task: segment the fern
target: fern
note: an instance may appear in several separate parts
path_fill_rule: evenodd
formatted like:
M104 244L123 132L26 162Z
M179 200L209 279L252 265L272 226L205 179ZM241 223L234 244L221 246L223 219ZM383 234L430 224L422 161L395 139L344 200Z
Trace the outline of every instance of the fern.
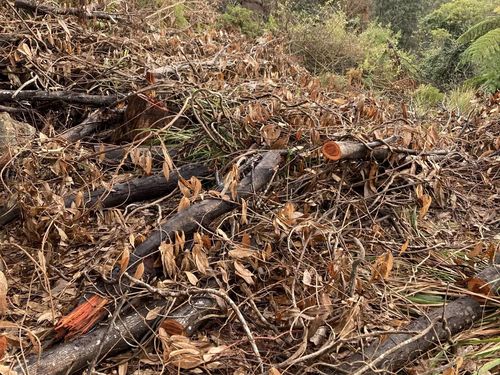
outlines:
M462 55L463 61L471 63L476 67L477 75L470 80L469 83L479 83L486 91L495 91L500 89L500 16L489 18L473 26L463 34L457 41L462 44L471 43L467 48Z
M479 65L484 65L496 61L500 58L500 27L486 33L478 38L466 49L465 54L466 58L468 58L470 62L475 63Z
M478 23L470 28L463 34L458 38L457 43L463 44L471 42L490 31L497 28L500 28L500 15L495 17L490 17L483 21Z

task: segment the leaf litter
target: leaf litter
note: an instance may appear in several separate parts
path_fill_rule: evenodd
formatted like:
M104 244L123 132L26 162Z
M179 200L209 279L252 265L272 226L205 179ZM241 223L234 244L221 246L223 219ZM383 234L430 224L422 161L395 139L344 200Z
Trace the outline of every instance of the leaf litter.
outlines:
M178 234L161 242L157 264L162 275L149 281L155 287L179 291L210 286L229 296L241 312L270 374L316 372L320 363L338 364L376 339L383 332L397 331L435 306L468 293L465 281L498 258L500 238L500 94L476 98L476 110L467 118L444 112L421 118L407 109L404 89L389 100L350 86L343 92L311 75L286 52L284 40L270 34L255 40L222 29L196 26L216 23L217 14L204 2L180 1L188 10L190 28L179 30L170 7L157 11L129 10L130 23L114 23L68 16L20 14L9 4L1 5L0 62L0 90L18 89L31 78L30 89L75 91L96 95L117 97L113 108L122 116L118 126L102 124L91 135L72 143L58 135L82 122L94 110L85 104L19 101L11 117L33 125L40 134L27 142L9 147L10 159L2 166L1 207L19 207L20 219L1 228L0 311L3 319L0 347L3 374L19 356L42 352L53 344L54 326L94 288L98 279L111 279L114 267L127 271L133 250L170 217L209 197L235 201L239 178L254 157L270 149L285 150L282 164L264 191L237 202L236 209L199 228L194 235ZM191 338L167 318L156 331L153 339L139 349L96 362L93 371L142 374L149 371L252 374L257 362L241 320L225 299L217 295L219 311L207 317L205 325ZM419 374L455 365L454 371L475 371L498 356L498 297L493 296L480 322L410 364L406 371ZM179 179L178 189L165 198L107 208L86 208L83 195L102 187L109 193L117 183L154 173L167 174L192 161L208 165L214 173L208 178ZM321 148L329 140L365 143L398 136L387 158L330 161ZM98 151L110 145L125 152L113 166ZM159 298L146 289L112 298L115 309L120 299ZM160 163L153 156L153 147L161 144ZM133 275L140 280L145 266L142 262ZM70 206L64 200L73 193L75 198ZM179 298L175 304L189 303Z

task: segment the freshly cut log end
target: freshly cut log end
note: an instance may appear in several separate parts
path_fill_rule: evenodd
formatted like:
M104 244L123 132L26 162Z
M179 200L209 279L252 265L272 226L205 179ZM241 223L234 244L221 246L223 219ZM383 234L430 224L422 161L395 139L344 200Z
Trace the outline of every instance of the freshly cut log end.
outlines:
M55 329L59 338L63 337L68 338L81 335L89 331L94 326L96 322L103 318L106 313L105 307L109 302L106 298L96 295L92 295L88 300L81 304L71 312L60 320Z
M342 154L341 149L337 143L333 141L329 141L324 144L322 148L322 152L324 156L326 159L336 161L341 159L342 158Z
M160 327L164 329L169 335L186 335L185 328L181 323L174 319L170 319L166 318L161 324Z

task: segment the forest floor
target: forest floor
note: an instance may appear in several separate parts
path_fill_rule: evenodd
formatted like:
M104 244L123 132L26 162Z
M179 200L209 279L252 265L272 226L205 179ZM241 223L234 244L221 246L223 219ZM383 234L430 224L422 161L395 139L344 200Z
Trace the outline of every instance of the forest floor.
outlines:
M371 373L376 367L403 374L492 374L500 367L499 278L481 279L483 269L498 269L500 246L500 95L477 95L472 113L460 115L444 110L418 116L407 93L413 82L404 77L376 94L353 79L346 88L310 75L285 49L286 39L272 34L253 39L216 27L218 12L203 2L187 2L188 24L180 28L174 5L154 11L127 9L125 4L94 17L54 14L53 9L28 10L18 1L0 4L0 110L13 126L32 125L30 137L12 136L0 159L0 252L1 374L19 373L51 353L62 362L37 373L49 374L79 372L131 374L176 373L242 374ZM118 353L102 344L95 332L111 337L118 321L126 325L133 314L143 314L149 329L132 338ZM138 177L175 175L175 184L167 194L155 191L156 182L140 193L129 191L120 202L103 203L119 185ZM85 346L60 349L88 335L93 352L80 365L65 367ZM469 306L463 310L446 312L445 306L459 300ZM194 165L197 170L179 179L176 172ZM382 352L377 349L399 336L403 338Z

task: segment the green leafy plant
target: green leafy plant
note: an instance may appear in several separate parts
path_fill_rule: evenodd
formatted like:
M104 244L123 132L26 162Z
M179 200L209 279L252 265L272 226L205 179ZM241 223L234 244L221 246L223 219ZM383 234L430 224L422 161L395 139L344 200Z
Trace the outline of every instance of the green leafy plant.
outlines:
M264 28L263 23L259 18L254 12L239 5L228 5L225 12L221 17L221 23L223 27L231 29L236 29L240 31L244 34L250 37L256 37L262 34Z
M472 78L469 82L473 84L479 84L487 91L493 92L500 89L500 16L496 16L487 19L478 23L470 28L460 36L457 43L464 44L471 43L462 55L463 61L471 63L476 69L478 74Z

